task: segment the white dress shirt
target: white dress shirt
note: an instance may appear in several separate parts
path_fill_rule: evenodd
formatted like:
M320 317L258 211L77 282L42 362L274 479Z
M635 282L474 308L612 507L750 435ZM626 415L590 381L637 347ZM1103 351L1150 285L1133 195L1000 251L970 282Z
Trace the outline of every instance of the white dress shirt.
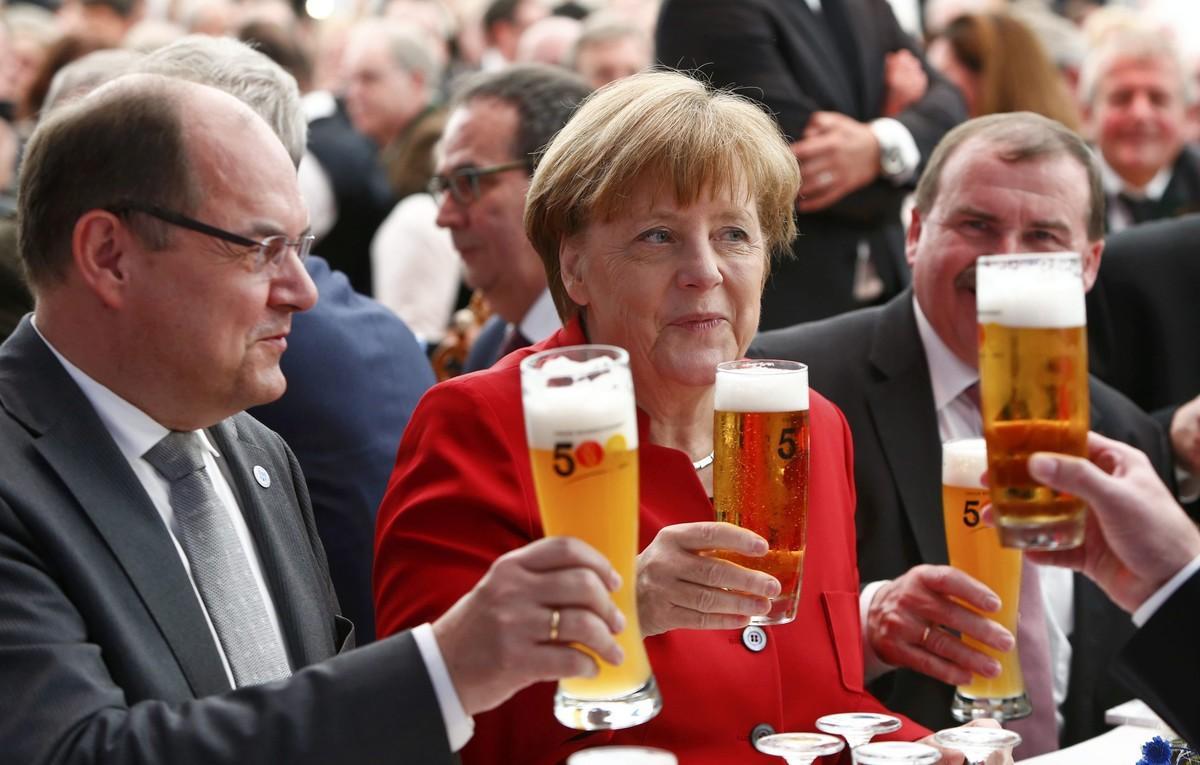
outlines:
M928 363L941 440L979 437L983 433L980 411L965 393L979 379L977 370L960 360L941 339L923 313L914 295L913 304L918 330ZM1063 724L1063 716L1057 710L1065 700L1069 682L1072 647L1068 639L1073 629L1073 572L1067 568L1035 566L1040 580L1049 639L1049 650L1053 674L1053 695L1056 706L1056 716L1060 731ZM868 641L864 640L864 665L868 679L874 679L892 668L877 656ZM865 636L869 606L877 591L887 582L871 582L863 588L860 598L860 614Z
M524 316L519 324L520 332L533 344L540 342L562 328L562 322L555 307L550 290L546 289L538 297Z
M461 282L461 259L453 244L449 230L438 226L436 222L438 206L433 197L424 193L415 193L406 197L397 204L377 230L370 247L374 297L400 317L423 342L435 344L442 340L452 317Z
M88 375L68 360L38 331L39 335L88 399L151 500L169 533L186 572L222 663L231 689L236 687L233 674L211 620L194 582L187 556L177 538L174 514L169 501L169 483L142 456L171 431ZM474 733L473 719L467 715L455 690L431 627L426 623L411 631L427 668L446 727L451 750L456 752L463 747ZM247 556L255 583L265 604L271 626L286 651L274 603L266 584L253 540L235 496L216 460L220 455L204 431L197 431L206 447L203 457L207 473L223 508L228 513L238 539Z

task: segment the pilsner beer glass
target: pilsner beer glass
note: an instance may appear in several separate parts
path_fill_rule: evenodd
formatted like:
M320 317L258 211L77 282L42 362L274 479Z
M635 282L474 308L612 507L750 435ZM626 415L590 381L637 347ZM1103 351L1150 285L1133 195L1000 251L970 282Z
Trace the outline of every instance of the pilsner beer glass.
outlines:
M944 524L950 565L985 584L997 594L1001 601L1000 612L993 614L981 614L998 622L1013 634L1017 634L1018 610L1022 568L1022 551L1002 547L997 530L982 523L980 513L989 496L979 479L987 467L987 447L983 439L958 439L943 443L942 468ZM1001 653L967 636L962 636L966 645L1000 662L1001 674L993 679L973 674L971 682L956 689L951 711L955 719L963 722L980 718L990 718L1002 721L1027 717L1033 710L1025 691L1017 648Z
M988 447L991 497L1002 544L1009 547L1045 550L1071 548L1082 543L1086 508L1081 500L1036 483L1027 472L1028 456L1038 450L1085 456L1089 416L1086 322L1081 259L1077 252L984 256L977 260L976 288L979 329L979 364L983 428Z
M545 535L578 537L605 555L622 579L622 587L611 596L626 618L626 628L615 637L626 658L616 667L589 653L601 670L596 676L561 679L555 698L554 714L563 725L583 730L627 728L650 720L661 710L661 699L642 641L636 602L636 560L638 540L639 485L637 420L627 351L617 347L592 345L560 348L530 355L520 365L523 406L535 488Z
M717 366L714 400L714 503L716 520L728 522L754 531L768 541L770 551L761 558L715 550L714 555L773 576L781 583L781 594L772 600L770 613L750 618L753 625L783 624L793 621L797 610L805 548L809 471L808 368L800 363L776 360L745 360L722 363Z

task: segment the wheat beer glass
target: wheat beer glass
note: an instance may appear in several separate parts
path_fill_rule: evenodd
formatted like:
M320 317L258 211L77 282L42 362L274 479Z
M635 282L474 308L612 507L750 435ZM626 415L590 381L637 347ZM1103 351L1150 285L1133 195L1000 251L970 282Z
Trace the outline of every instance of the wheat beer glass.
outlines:
M617 347L592 345L561 348L534 354L521 362L522 401L536 493L546 536L576 536L604 554L622 578L622 587L611 596L626 618L626 628L616 636L626 659L617 667L590 653L600 669L595 677L565 678L559 684L554 703L555 717L566 726L583 730L627 728L650 720L661 710L661 698L642 642L636 602L636 566L639 502L638 435L632 383L626 351Z
M1002 546L996 529L981 522L981 511L989 496L979 479L987 468L987 447L983 439L959 439L943 443L942 468L944 524L950 565L985 584L1000 597L1001 607L998 613L983 615L996 621L1016 636L1022 565L1022 552ZM956 688L951 710L955 719L963 722L980 718L990 718L1002 721L1027 717L1033 710L1025 692L1017 648L1007 652L999 652L967 636L962 637L966 645L999 661L1001 672L995 679L974 675L970 684Z
M988 451L991 497L1001 541L1004 546L1040 550L1077 547L1083 540L1085 506L1079 499L1036 483L1027 472L1027 459L1032 452L1045 451L1084 456L1089 422L1089 401L1085 305L1080 256L1076 253L1035 253L980 257L977 263L976 288L980 340L979 355L982 420Z
M714 554L738 564L770 574L781 582L781 594L772 601L769 614L750 618L753 625L784 624L796 618L805 548L809 471L808 368L800 363L776 360L743 360L718 364L715 383L714 468L714 500L716 520L732 523L757 533L769 542L769 552L760 558L719 551Z

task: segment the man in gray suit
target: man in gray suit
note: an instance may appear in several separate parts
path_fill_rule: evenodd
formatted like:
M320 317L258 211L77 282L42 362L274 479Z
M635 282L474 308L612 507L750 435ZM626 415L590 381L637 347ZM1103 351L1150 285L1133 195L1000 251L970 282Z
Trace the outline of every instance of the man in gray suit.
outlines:
M1094 157L1079 138L1055 122L1026 113L982 117L955 128L938 144L917 187L916 206L907 235L907 257L913 271L913 286L883 306L759 335L751 355L795 359L809 364L812 384L844 410L854 439L858 562L863 583L862 607L868 675L878 678L870 689L889 706L934 729L952 724L950 706L954 684L966 684L972 673L995 676L999 665L940 627L973 635L1003 651L1014 641L997 623L980 618L957 603L963 600L986 614L999 607L994 595L976 581L948 567L941 496L941 442L982 434L977 395L978 331L975 298L975 262L980 255L1010 252L1074 251L1082 254L1084 287L1095 281L1103 247L1103 196ZM1034 702L1038 750L1068 745L1104 731L1103 711L1132 695L1108 669L1131 627L1126 617L1088 580L1051 569L1038 577L1047 605L1041 647L1049 668L1041 674L1042 703ZM1090 384L1092 428L1145 450L1166 476L1170 463L1165 438L1157 424L1120 394L1093 378ZM1023 659L1037 653L1022 647Z
M620 658L610 634L622 625L605 592L616 587L615 575L594 551L568 540L544 540L498 561L474 590L434 623L350 653L353 629L339 616L299 466L282 440L241 411L279 396L286 386L279 369L293 313L311 307L317 294L301 262L308 249L307 222L292 165L277 138L253 112L228 95L203 86L142 75L123 78L46 118L30 140L20 182L20 246L38 304L0 351L0 682L10 712L0 717L0 751L14 762L312 763L397 761L443 762L470 737L471 715L495 706L530 682L593 671L593 662L564 643L581 641L612 661Z

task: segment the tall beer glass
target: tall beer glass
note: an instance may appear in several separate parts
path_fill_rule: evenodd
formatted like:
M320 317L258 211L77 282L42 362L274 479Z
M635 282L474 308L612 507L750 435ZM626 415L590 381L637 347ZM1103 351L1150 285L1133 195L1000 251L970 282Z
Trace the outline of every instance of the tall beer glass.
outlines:
M809 471L808 370L805 365L789 361L767 360L745 360L722 363L717 367L715 388L714 463L714 498L716 519L750 529L767 540L770 551L762 558L717 551L716 555L749 568L766 572L781 581L781 594L772 601L770 613L750 619L753 624L785 624L796 617L805 549Z
M615 637L626 657L620 666L611 665L589 652L601 670L595 677L562 679L556 692L554 714L563 725L583 730L627 728L650 720L661 710L661 700L642 641L636 602L636 560L638 540L639 485L637 420L627 352L617 347L592 345L561 348L537 353L523 360L520 367L524 413L535 487L545 535L578 537L605 555L622 578L622 587L611 596L626 618L626 628Z
M942 466L944 523L950 565L985 584L999 596L1002 604L999 613L983 615L996 621L1016 636L1022 565L1022 551L1002 547L996 529L982 523L980 513L989 496L979 479L987 467L987 447L983 439L959 439L943 443ZM980 718L990 718L1004 721L1028 716L1033 709L1025 692L1017 648L1002 653L964 635L965 644L988 655L999 662L1002 672L994 679L976 675L968 685L957 687L951 710L955 719L963 722Z
M991 494L1002 545L1028 549L1060 549L1078 546L1083 540L1085 506L1079 499L1036 483L1027 472L1028 455L1039 450L1084 456L1089 420L1086 319L1080 256L1076 253L1036 253L979 257L976 280L980 338L979 359L983 427L988 446Z

